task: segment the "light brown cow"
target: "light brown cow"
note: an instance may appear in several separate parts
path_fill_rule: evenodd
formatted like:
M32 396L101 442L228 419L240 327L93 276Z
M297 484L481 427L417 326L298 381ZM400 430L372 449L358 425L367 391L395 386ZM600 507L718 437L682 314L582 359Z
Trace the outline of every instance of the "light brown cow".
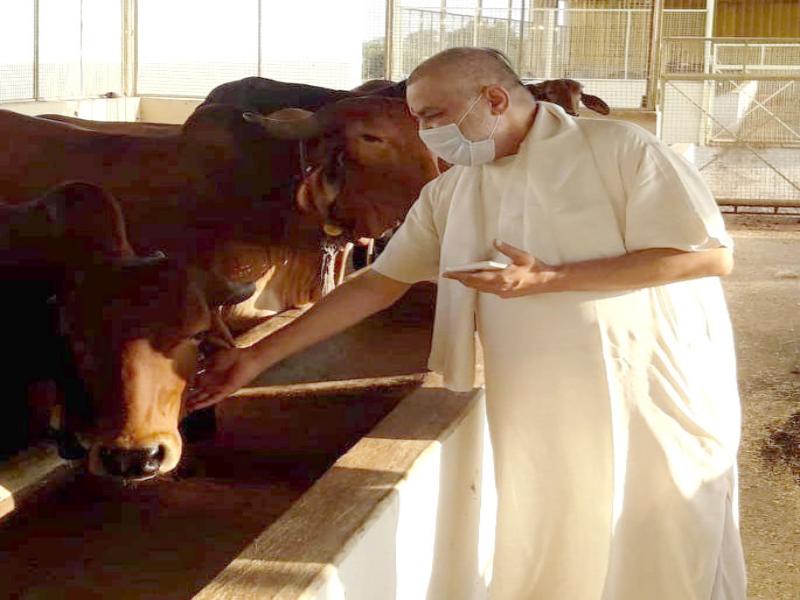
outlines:
M128 241L122 212L113 198L99 187L83 183L69 183L54 188L35 201L16 205L0 204L0 268L4 313L13 317L7 333L18 342L17 351L3 361L7 389L19 381L14 397L5 402L3 429L25 429L24 388L33 381L56 380L64 394L59 443L61 454L76 457L82 453L75 443L76 434L88 448L90 472L130 479L145 478L173 468L181 454L181 440L177 428L184 390L193 379L198 359L198 345L214 328L214 307L244 299L254 290L252 285L234 285L185 264L167 259L161 254L148 257L137 257ZM59 332L27 321L24 315L40 315L51 294L57 293L62 314L61 333L66 334L73 361L63 360Z

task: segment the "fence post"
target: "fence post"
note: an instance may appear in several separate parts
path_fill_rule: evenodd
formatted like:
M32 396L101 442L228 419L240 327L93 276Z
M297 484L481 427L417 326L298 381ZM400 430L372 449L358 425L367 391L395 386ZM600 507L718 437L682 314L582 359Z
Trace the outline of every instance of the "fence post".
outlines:
M137 0L122 0L122 23L123 27L122 50L122 90L124 96L135 96L137 92L137 86L138 54L137 50L138 24L138 4Z
M629 60L630 52L630 40L632 12L629 8L626 12L626 26L625 33L624 56L624 79L628 79Z
M658 103L658 95L661 69L660 60L661 53L663 13L663 0L653 0L651 15L651 38L649 50L648 65L648 78L646 96L643 103L645 108L649 110L655 110Z
M262 0L256 0L257 4L257 48L256 75L260 77L262 76L262 34L263 4Z
M445 49L446 20L447 14L447 0L441 0L440 5L439 30L438 50L439 52Z
M384 56L385 63L384 67L385 73L385 79L393 81L394 71L394 34L395 30L394 11L395 0L386 0L385 21L385 43Z
M525 21L526 17L525 8L526 5L525 0L522 0L521 6L520 27L519 44L517 60L517 72L519 75L524 77L523 61L525 36Z
M473 25L473 33L472 46L477 47L478 43L479 29L482 16L482 8L483 0L477 0L477 6L475 10L475 15Z
M39 66L39 9L39 0L34 0L33 9L34 13L33 16L34 20L33 25L33 55L32 78L33 76L32 95L34 100L38 100L40 95L39 76L40 67Z

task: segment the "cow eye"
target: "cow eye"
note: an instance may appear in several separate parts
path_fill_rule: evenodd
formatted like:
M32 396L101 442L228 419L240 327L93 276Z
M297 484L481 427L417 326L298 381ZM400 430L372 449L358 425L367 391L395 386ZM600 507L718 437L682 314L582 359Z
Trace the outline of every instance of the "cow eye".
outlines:
M373 143L383 142L383 139L377 136L376 136L369 134L361 134L361 139L366 142Z
M191 342L199 345L205 340L209 332L208 329L200 332L196 333L189 338Z

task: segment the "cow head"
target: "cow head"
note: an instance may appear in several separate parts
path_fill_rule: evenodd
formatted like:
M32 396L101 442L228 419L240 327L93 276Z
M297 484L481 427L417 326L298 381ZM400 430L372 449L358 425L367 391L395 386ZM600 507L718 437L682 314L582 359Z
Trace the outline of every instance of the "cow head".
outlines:
M62 325L76 368L76 381L66 393L63 428L77 435L89 449L89 468L92 473L126 479L144 479L173 469L180 458L182 446L178 428L184 394L197 369L200 342L215 328L214 307L242 301L254 292L251 284L234 285L186 264L170 260L159 254L147 257L136 256L127 240L122 214L114 199L97 187L79 184L48 194L43 206L56 224L52 245L62 253L51 258L62 262L63 270L60 297Z
M183 407L183 397L197 370L200 344L215 328L215 307L243 301L253 293L253 284L234 285L204 272L166 259L145 261L136 258L116 260L72 273L64 296L64 325L85 393L83 409L69 426L80 430L90 445L89 468L92 473L130 479L147 478L173 469L180 458L182 445L178 427Z
M525 85L536 99L560 105L569 114L573 116L579 116L579 109L581 102L588 108L600 114L608 115L610 110L607 104L599 97L583 92L583 86L580 82L570 79L556 79Z
M368 96L341 100L313 113L296 109L286 109L266 116L245 112L245 119L261 126L270 137L285 140L309 141L312 147L310 154L312 167L297 191L297 202L303 212L317 214L323 220L327 234L352 240L362 237L377 237L403 219L425 184L438 174L437 162L418 137L417 126L403 99Z

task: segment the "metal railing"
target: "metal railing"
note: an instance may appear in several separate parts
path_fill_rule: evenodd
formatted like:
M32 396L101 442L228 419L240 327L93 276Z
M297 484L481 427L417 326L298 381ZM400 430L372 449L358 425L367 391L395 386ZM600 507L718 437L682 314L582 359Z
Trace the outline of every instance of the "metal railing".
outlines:
M522 79L545 79L567 77L581 80L596 94L600 95L615 107L636 108L656 105L647 82L653 69L652 57L653 23L654 11L660 10L660 3L655 0L621 8L582 8L540 7L535 0L524 1L506 9L466 8L451 8L447 2L432 2L430 7L404 6L402 0L396 0L392 5L392 45L387 76L392 79L406 78L416 65L441 50L456 46L490 46L506 52ZM658 29L670 34L700 35L705 31L707 10L675 9L660 12L662 26Z
M721 204L800 207L800 39L722 38L671 37L663 39L660 78L660 136L668 143L690 144L692 157Z

